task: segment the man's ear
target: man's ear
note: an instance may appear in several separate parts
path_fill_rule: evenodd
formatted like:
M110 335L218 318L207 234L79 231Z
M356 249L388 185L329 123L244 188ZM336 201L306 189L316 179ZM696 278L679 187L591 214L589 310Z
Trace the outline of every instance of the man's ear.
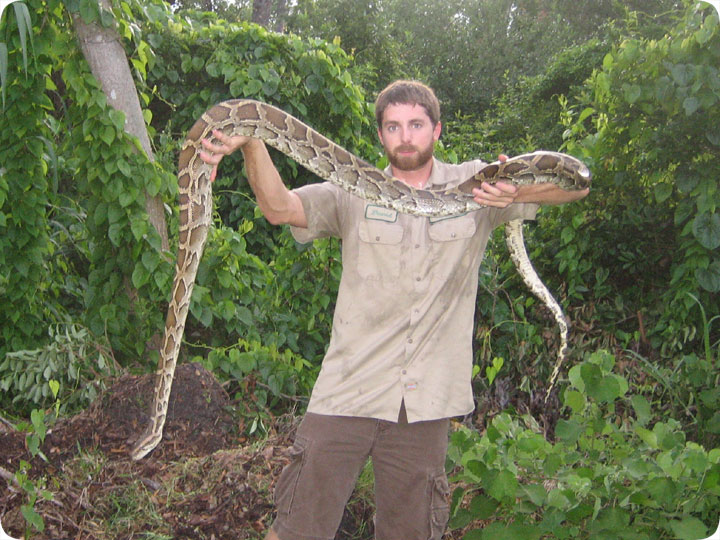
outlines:
M437 121L439 122L435 125L433 135L435 143L439 140L442 129L442 125L440 121Z

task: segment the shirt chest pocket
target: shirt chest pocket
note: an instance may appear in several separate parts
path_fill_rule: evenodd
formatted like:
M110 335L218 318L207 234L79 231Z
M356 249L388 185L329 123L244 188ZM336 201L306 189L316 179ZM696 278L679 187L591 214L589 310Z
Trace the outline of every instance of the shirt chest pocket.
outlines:
M428 233L431 240L438 242L449 242L471 238L476 233L476 225L474 219L470 216L460 216L462 217L444 219L430 224Z
M358 272L362 278L372 280L394 280L399 277L401 266L401 244L404 234L404 230L402 226L396 223L388 223L377 221L361 221L358 229L359 239L359 249Z
M428 229L428 235L430 239L428 254L428 272L436 278L444 280L452 279L459 274L464 275L472 270L477 251L472 240L476 233L477 228L474 218L468 215L455 218L451 218L431 223Z

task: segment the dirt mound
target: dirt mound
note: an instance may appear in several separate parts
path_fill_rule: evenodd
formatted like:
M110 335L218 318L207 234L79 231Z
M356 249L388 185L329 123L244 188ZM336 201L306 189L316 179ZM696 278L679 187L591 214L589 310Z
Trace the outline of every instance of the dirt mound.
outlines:
M271 520L271 494L275 479L287 461L288 431L272 434L261 448L242 448L242 436L236 432L227 394L212 375L199 364L178 365L173 387L163 441L149 456L137 462L130 460L129 449L147 424L147 412L152 401L154 376L123 376L85 411L71 418L59 420L47 435L42 450L49 461L31 457L25 446L25 434L8 430L0 431L0 466L6 472L17 472L22 459L31 463L30 479L39 487L43 482L54 495L53 501L40 501L34 506L45 522L45 531L31 537L57 540L63 538L84 539L149 537L156 538L261 538ZM10 535L20 537L25 526L20 507L28 499L13 478L1 480L10 487L0 495L0 514L3 526Z

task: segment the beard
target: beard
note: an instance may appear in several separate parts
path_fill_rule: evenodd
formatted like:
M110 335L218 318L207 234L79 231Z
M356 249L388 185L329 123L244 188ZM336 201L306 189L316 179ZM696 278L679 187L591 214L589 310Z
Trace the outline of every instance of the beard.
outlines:
M397 169L403 171L414 171L419 169L427 163L432 158L434 151L434 145L430 144L427 148L421 149L411 146L399 146L392 150L386 148L388 159L392 166ZM416 153L409 156L399 154L408 151L415 151Z

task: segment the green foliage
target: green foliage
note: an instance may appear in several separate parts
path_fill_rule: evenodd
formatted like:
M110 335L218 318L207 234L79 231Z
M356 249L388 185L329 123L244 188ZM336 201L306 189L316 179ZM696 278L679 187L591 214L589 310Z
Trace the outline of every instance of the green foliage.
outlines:
M651 25L638 23L645 15L631 12L608 35L623 34L621 45L614 49L605 41L591 40L558 53L540 76L524 78L494 102L492 109L481 119L460 115L445 124L444 144L459 160L475 157L493 161L500 152L512 155L541 148L566 151L588 162L595 177L590 196L575 204L541 208L537 226L525 225L527 244L537 270L569 314L581 312L580 328L588 324L607 333L604 343L629 348L645 341L672 365L671 354L682 346L685 353L705 347L699 338L702 322L689 294L695 295L707 310L708 320L720 313L715 291L718 250L716 152L714 123L717 20L712 8L703 12L671 10ZM544 380L554 344L545 338L550 326L526 291L502 247L500 233L496 233L480 278L483 292L478 301L478 363L483 366L495 355L503 356L522 389L531 390L527 377ZM590 347L595 343L578 334L574 352L581 342ZM720 338L717 327L710 329L710 343ZM677 25L665 36L668 24ZM544 325L549 328L541 333L535 331Z
M252 24L227 25L207 14L174 16L157 3L123 2L112 14L85 0L66 5L88 22L117 23L138 82L151 135L157 135L159 160L153 165L124 131L124 116L111 108L72 39L70 15L58 1L46 4L33 0L26 2L33 20L41 13L46 24L34 26L35 60L25 66L20 34L11 23L8 27L7 100L3 120L0 178L0 292L4 298L0 310L3 404L23 413L49 400L48 377L60 380L64 406L77 407L89 400L94 387L84 381L107 373L106 366L92 366L88 355L98 336L105 336L113 356L123 362L143 356L150 339L161 330L173 272L172 255L162 251L159 236L149 223L145 209L145 196L162 196L170 209L176 208L175 154L181 136L202 112L216 102L233 97L252 97L278 103L361 155L375 156L369 107L348 73L353 61L336 45L274 34ZM222 348L237 343L238 335L248 338L251 348L285 348L316 362L326 343L339 270L337 243L324 242L319 249L299 249L287 233L269 227L256 211L249 188L241 175L224 175L216 184L218 220L200 269L186 334L192 341ZM293 185L317 180L287 159L276 157L284 177ZM80 329L66 339L63 333L46 330L68 326ZM322 286L306 294L302 289L309 281ZM67 394L78 383L85 393ZM55 373L64 364L68 373ZM176 226L171 218L171 241Z
M372 133L369 123L369 109L358 86L353 83L349 70L352 66L351 59L335 44L272 33L259 26L245 23L231 24L216 20L206 13L203 21L192 19L187 13L188 20L177 19L162 26L154 25L146 36L158 58L149 73L149 83L157 86L159 99L151 105L157 129L183 133L209 106L226 99L244 97L274 103L304 120L323 133L361 154L371 148L365 137ZM291 182L297 177L296 166L283 166L283 160L278 160L283 172L292 171L283 178Z
M24 72L27 74L28 68L28 40L31 50L33 46L32 27L29 11L26 5L18 0L14 0L7 4L3 4L0 10L0 24L2 21L2 16L6 7L13 5L18 32L19 46L22 55ZM0 42L0 92L2 96L2 109L5 110L6 96L6 87L8 76L8 45L4 42Z
M222 381L229 383L227 387L231 396L243 405L237 411L244 417L243 424L248 435L266 434L271 419L270 414L279 415L296 408L296 403L306 404L306 397L312 388L319 369L301 356L286 348L281 350L274 345L267 346L257 341L248 341L241 339L230 347L213 348L205 358L197 357L192 360L202 363Z
M0 305L0 356L8 350L30 346L43 330L43 318L50 316L48 302L57 292L53 274L55 269L52 263L46 265L46 259L51 259L54 251L48 232L49 226L46 207L52 194L47 175L49 165L44 142L50 135L44 120L51 103L45 94L52 65L47 56L52 46L52 30L34 36L34 62L28 62L27 38L28 26L25 17L5 17L5 48L7 52L7 62L3 62L3 91L6 96L0 133L0 293L4 301ZM28 2L20 9L33 20L41 13L35 4Z
M585 94L566 131L569 151L584 157L595 172L594 186L596 194L592 208L587 207L586 234L593 234L592 248L576 254L592 262L592 268L619 285L623 283L621 271L627 276L622 292L627 301L651 306L659 316L653 331L653 345L674 350L696 337L700 322L693 313L690 293L709 309L710 317L718 313L717 293L720 289L720 218L718 214L720 195L717 183L718 143L714 118L720 106L717 93L720 83L717 60L720 55L720 37L717 14L711 7L700 12L688 7L685 17L667 36L660 39L628 38L607 55L592 79L591 93ZM651 289L657 282L666 282L668 286L658 294ZM656 296L658 303L651 304L651 296Z
M23 350L8 352L0 365L0 388L2 395L0 407L26 414L33 408L45 408L61 399L63 412L69 413L85 407L98 395L98 391L103 388L103 379L117 373L112 359L106 347L94 341L87 330L72 326L62 327L58 326L48 329L49 341L44 347L32 350Z
M45 524L43 518L35 509L35 505L39 497L46 501L51 501L53 498L52 492L46 489L46 478L35 479L31 479L30 474L31 467L28 462L21 460L19 468L15 474L15 479L18 485L27 498L27 502L20 507L21 513L27 524L25 533L27 538L31 533L30 527L41 533L45 530Z
M14 476L16 483L25 494L28 501L19 508L27 524L26 531L26 537L30 532L29 527L33 527L37 531L42 533L45 528L44 518L35 510L35 504L39 497L46 501L53 501L53 494L46 487L47 481L46 477L31 478L31 465L26 461L22 459ZM43 443L48 432L48 420L43 409L33 409L30 415L31 422L19 425L19 429L27 431L26 440L27 447L32 457L40 456L44 461L48 461L47 457L41 452L40 447ZM57 399L57 391L59 384L55 381L51 381L54 395ZM55 417L56 419L58 410L56 406Z
M146 35L158 58L149 71L148 83L157 88L156 98L151 104L153 123L167 145L159 150L160 160L169 161L169 151L176 149L175 134L185 132L202 112L218 101L236 97L247 97L275 103L360 155L373 156L378 151L368 142L374 140L369 120L372 116L359 88L353 83L348 70L353 64L337 45L273 34L255 25L219 23L205 13L202 22L186 11L185 18L150 27ZM242 173L237 155L224 160L220 177L214 184L216 219L198 275L187 333L220 348L237 342L237 336L272 347L285 347L315 362L324 351L339 272L337 246L328 249L323 241L311 249L299 248L286 231L270 226L257 212L253 196ZM285 183L295 186L318 180L282 154L272 153ZM313 290L306 290L308 281L317 285ZM205 330L212 324L212 336Z
M253 221L245 220L237 231L219 224L210 231L204 259L198 274L190 310L193 320L185 333L197 348L214 347L209 356L237 345L237 336L243 336L242 343L248 353L284 349L317 365L322 358L330 329L332 310L340 274L339 251L338 243L328 240L320 241L311 249L299 249L288 233L280 236L273 261L267 262L247 251L247 237L253 234ZM310 391L314 377L310 372L307 379L298 372L295 381L287 381L282 385L291 384L298 395L306 395ZM268 379L270 374L259 370L253 376L272 386ZM308 282L315 284L311 291L307 287Z
M496 416L482 435L463 428L452 435L448 458L460 486L453 493L451 528L466 528L476 520L484 520L485 528L467 531L466 539L497 538L628 538L646 539L677 538L694 539L708 534L717 517L716 513L720 499L720 448L708 451L698 444L687 441L679 422L671 419L656 422L650 403L640 395L628 393L628 381L613 372L615 358L607 352L599 351L571 369L569 374L570 384L564 392L564 403L568 416L557 423L555 442L548 442L531 417L513 417L505 413Z
M707 444L716 444L720 439L720 373L717 368L720 357L720 341L711 344L710 337L713 323L720 319L720 314L708 320L703 306L693 297L701 313L704 355L693 352L679 355L668 365L659 365L649 361L641 355L634 355L643 365L645 371L655 384L646 386L645 392L654 396L657 402L664 404L664 409L670 416L685 418L684 424L686 433L695 440Z
M132 141L124 130L124 115L109 106L105 95L100 89L84 63L76 53L67 59L62 72L68 98L72 100L67 109L66 124L70 129L69 135L63 142L63 153L67 160L67 170L75 179L70 194L83 205L85 234L82 256L87 257L89 265L84 293L85 321L90 330L97 335L108 334L113 347L142 354L147 341L161 324L162 315L149 307L165 298L171 282L171 265L161 250L160 237L149 222L145 210L145 196L170 193L172 177L149 162L136 141ZM142 280L143 271L153 272L153 280ZM130 282L138 289L131 292ZM154 324L140 323L149 319Z
M506 0L451 0L440 2L429 0L301 0L295 3L288 18L288 29L301 35L321 37L329 41L335 39L361 63L372 68L362 79L376 91L398 77L419 78L431 85L440 97L447 118L458 112L477 115L482 113L507 90L547 71L550 60L560 51L593 39L604 41L620 32L613 24L624 30L630 19L625 13L632 9L643 10L631 20L657 32L668 19L663 13L674 8L674 0L619 2L611 0L528 0L521 2ZM586 58L579 56L574 65L579 71L587 68Z

